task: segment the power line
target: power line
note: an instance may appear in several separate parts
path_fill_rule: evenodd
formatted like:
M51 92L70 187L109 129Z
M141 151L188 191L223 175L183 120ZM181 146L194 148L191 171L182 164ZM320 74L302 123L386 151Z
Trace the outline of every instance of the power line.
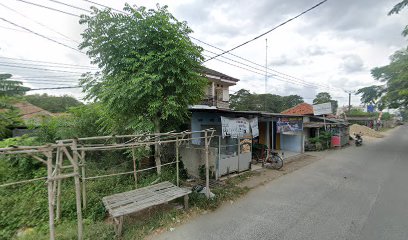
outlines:
M88 0L83 0L83 1L91 3L95 5L107 8L115 11L118 12L125 14L129 14L126 12L121 10L115 9L111 7L101 4Z
M287 78L283 76L275 75L272 74L267 77L273 77L278 80L297 85L301 85L307 87L311 87L316 88L316 86L310 83L298 81L293 79ZM223 61L219 59L216 59L216 60L230 65L235 67L239 68L264 76L264 74L263 70L257 69L259 71L256 71L246 68L233 64L232 64L229 62ZM207 57L212 57L204 54L203 54L203 55ZM279 76L279 80L278 78Z
M40 4L34 3L28 1L20 0L15 0L17 1L32 5L39 7L45 8L51 10L66 14L71 16L80 17L79 15L67 12L54 8L45 6Z
M290 75L276 70L272 69L268 67L268 70L277 74L283 75L287 77L291 78L307 83L313 84L320 87L331 88L330 86L322 84L315 83L311 83L304 80ZM259 67L263 68L266 66L257 63L253 61L247 59L235 54L229 52L228 54L235 57L247 62L255 65ZM224 50L211 44L205 42L201 40L191 36L189 36L193 39L199 42L216 49L221 51L225 51ZM240 62L233 60L224 56L222 56L222 57L238 63ZM213 52L205 49L204 50L212 53L215 54L217 54ZM253 68L261 71L265 71L252 67L250 68ZM246 64L241 63L242 64L246 66L250 66Z
M78 65L77 67L71 66L67 66L59 65L61 66L56 65L44 64L24 63L5 62L1 62L0 60L0 64L12 64L26 66L44 67L59 68L66 69L70 69L87 70L97 70L93 68L80 67Z
M50 69L40 68L32 67L20 66L5 64L0 64L0 66L12 67L17 68L21 68L37 70L47 71L58 72L72 73L76 73L83 74L83 72L76 72L60 70Z
M24 17L45 28L53 32L62 36L67 39L76 43L79 44L79 42L63 34L58 31L51 28L46 25L31 18L21 13L16 10L1 3L0 4L0 5L9 10L14 12L19 15Z
M35 62L42 63L46 63L58 65L71 66L75 66L87 68L93 68L98 69L95 67L88 66L82 65L72 64L56 62L44 61L28 59L14 58L8 57L4 57L0 56L0 58L13 60L22 61Z
M312 10L316 8L324 3L328 1L329 0L324 0L322 1L308 9L293 17L285 21L271 29L259 35L254 38L243 43L229 50L223 52L211 58L204 61L205 62L207 62L218 57L236 49L245 45L267 34L288 23L303 15Z
M0 28L11 30L25 33L30 33L26 31L13 28L2 26L0 26Z
M58 44L64 46L68 48L76 51L82 53L81 51L77 49L65 44L48 37L33 31L29 29L12 22L5 19L1 17L0 16L0 20L2 20L10 24L18 27L36 35L43 38Z
M315 86L307 85L306 85L302 83L292 81L294 80L286 79L282 78L281 76L273 75L274 76L276 80L288 83L291 83L297 85L301 85L305 87L313 88L317 88ZM259 75L264 76L264 73L251 70L247 68L242 67L228 62L221 60L217 58L216 60L230 65L241 69L246 70L250 72L255 73ZM209 57L211 57L210 56L203 54L204 56ZM271 77L271 75L268 76Z
M22 81L23 84L33 84L48 85L57 85L70 86L75 82L69 82L72 84L67 83L51 82L44 81L46 82L40 81Z
M27 90L30 91L45 90L52 90L65 89L80 88L82 87L80 86L70 86L66 87L62 87L46 88L39 88Z
M15 80L22 79L50 79L48 78L56 79L54 78L61 79L70 79L74 80L74 78L78 78L81 77L80 73L79 75L68 75L54 76L50 75L44 76L28 76L26 77L22 76L14 77L13 75L12 79L17 79Z
M278 74L281 74L291 78L297 79L292 81L299 83L299 81L304 82L304 84L312 85L310 84L312 84L318 87L322 87L329 88L330 90L331 87L326 86L319 84L309 83L305 81L289 75L272 69L267 68L270 70ZM291 19L288 20L284 23L270 30L269 32L287 23L308 12L322 4L328 0L325 0L317 4L313 7L299 14ZM119 12L125 14L129 15L128 13L105 5L99 4L95 2L88 0L84 0L84 1L100 6ZM237 57L239 56L237 56L231 53L228 52L232 50L226 51L220 49L202 41L196 38L192 37L190 38L192 38L203 43L207 45L209 45L220 50L224 52L220 55L227 53ZM246 59L240 57L238 57L251 63L257 65L264 67L264 66L258 64L250 61ZM236 62L245 65L252 68L255 68L248 65L235 61ZM227 58L228 59L232 61L234 61L234 60ZM269 33L267 32L262 35ZM216 56L212 57L215 58ZM205 62L209 60L204 61Z
M311 86L329 88L326 86L317 84L304 81L293 77L289 75L283 74L276 71L273 71L277 73L285 76L276 75L278 74L272 74L268 76L270 76L276 77L274 76L279 76L283 78L288 79L286 76L289 76L291 80L300 84L310 85ZM257 71L264 72L264 70L259 68L254 67L249 65L235 60L224 56L220 56L223 58L231 61L242 65L248 67ZM217 53L204 49L204 51L214 54L216 54ZM243 68L246 70L249 70L245 68ZM268 70L270 70L269 67Z
M92 13L92 11L79 7L68 4L55 0L47 0L58 4L64 5L75 9L76 9L88 12L88 13Z
M282 77L284 76L273 75L276 79L289 83L306 86L310 86L311 87L313 86L329 88L331 88L323 85L310 83L300 79L294 77L284 73L279 72L275 70L274 70L269 69L272 71L289 77L290 78ZM327 0L321 2L313 7L290 19L274 28L263 34L253 39L252 41L266 34L287 23L308 12L327 1ZM105 5L99 4L88 0L84 0L84 1L113 10L119 12L126 14L128 14L128 13L109 7ZM236 55L229 53L231 51L239 47L238 45L236 48L227 51L223 51L223 53L219 54L208 59L205 62L210 60L227 53L236 56ZM253 64L260 65L240 57L238 57L252 63ZM208 45L210 45L198 39L192 37L192 38L197 40ZM246 64L240 63L242 62L235 61L235 62L254 68ZM255 72L245 68L240 68L259 74L258 72ZM228 64L238 67L240 66L238 66L222 61ZM240 46L247 44L250 41L246 42ZM67 12L60 11L59 12L65 13ZM19 1L23 1L21 0L16 0ZM59 10L57 9L52 9L55 10ZM229 59L233 61L235 60ZM79 17L78 14L77 17ZM280 79L277 78L279 77ZM281 80L284 79L286 80Z

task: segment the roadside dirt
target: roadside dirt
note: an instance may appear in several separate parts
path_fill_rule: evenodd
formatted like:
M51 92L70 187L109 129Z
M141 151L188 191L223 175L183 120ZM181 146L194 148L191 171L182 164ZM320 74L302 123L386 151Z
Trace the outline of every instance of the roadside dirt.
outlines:
M305 154L295 158L289 160L291 161L286 162L281 170L265 169L265 168L254 171L255 173L253 176L249 177L244 181L238 184L238 186L243 187L247 187L251 189L264 184L280 177L287 174L295 171L316 161L322 158L318 156L314 156L307 154Z

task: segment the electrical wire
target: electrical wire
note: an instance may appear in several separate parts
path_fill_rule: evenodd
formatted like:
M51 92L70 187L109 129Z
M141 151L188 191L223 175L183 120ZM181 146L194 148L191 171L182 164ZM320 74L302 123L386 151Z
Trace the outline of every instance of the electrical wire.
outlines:
M37 24L59 35L65 38L78 44L80 44L79 42L67 36L52 28L51 28L44 24L35 20L30 17L23 14L12 8L1 3L0 2L0 6L1 6L19 15L24 17L24 18L28 19Z
M92 11L79 7L75 6L65 3L55 0L47 0L58 4L59 4L70 7L76 9L84 11L90 13L92 13Z
M17 1L22 2L28 4L43 8L45 8L50 10L55 11L66 14L71 16L80 17L79 15L68 12L63 11L55 8L49 7L39 4L23 0L14 0Z
M4 57L0 56L0 58L5 59L7 59L21 61L35 62L42 63L47 63L57 65L71 66L75 66L87 68L93 68L98 69L95 67L87 66L74 64L70 64L57 62L44 61L28 59L14 58L8 57Z
M45 90L51 90L66 89L81 88L81 86L70 86L66 87L62 87L48 88L39 88L27 90L30 91Z
M92 70L96 70L95 68L91 69L92 68L82 67L67 66L59 65L61 66L56 65L44 64L24 63L5 62L0 61L0 64L10 64L22 66L29 66L40 67L57 68L67 69L82 70L87 70L91 71Z
M84 53L77 49L65 44L53 39L38 33L22 26L12 22L2 17L0 17L0 20L4 21L14 26L18 27L36 35L43 38L58 44L63 46L81 53L84 54Z
M232 51L249 43L269 33L286 24L305 14L310 11L318 7L324 3L328 1L329 0L324 0L322 1L308 9L293 17L283 22L269 30L257 36L252 39L245 42L239 45L221 53L206 60L203 62L207 62L209 61L225 54Z
M19 66L7 64L0 64L0 66L2 66L18 68L30 69L37 70L47 71L56 72L75 73L83 74L83 72L64 71L64 70L47 69L43 68L30 67L24 66Z
M83 1L91 3L98 6L107 8L115 11L120 13L127 14L129 13L126 12L121 10L115 9L111 7L101 4L88 0L83 0Z

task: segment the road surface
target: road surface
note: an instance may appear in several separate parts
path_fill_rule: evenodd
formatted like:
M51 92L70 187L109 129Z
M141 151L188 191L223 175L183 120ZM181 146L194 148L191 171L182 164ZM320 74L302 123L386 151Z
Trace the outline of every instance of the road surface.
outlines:
M393 130L389 136L379 141L365 144L361 147L352 146L343 150L331 152L323 159L253 190L247 195L233 204L224 206L215 212L200 216L186 224L178 227L172 232L163 233L156 239L201 239L205 240L234 239L287 239L291 240L320 239L348 239L371 240L382 239L391 240L408 240L408 126L403 126Z

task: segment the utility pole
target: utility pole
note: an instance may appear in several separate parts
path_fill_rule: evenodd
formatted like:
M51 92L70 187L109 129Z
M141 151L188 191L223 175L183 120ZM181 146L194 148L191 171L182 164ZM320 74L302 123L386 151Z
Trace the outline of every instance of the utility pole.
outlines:
M268 46L267 43L267 38L265 39L266 43L265 62L265 88L264 105L264 111L266 112L267 96L266 97L267 91L267 84L268 72L267 55Z
M350 115L351 107L351 94L355 92L353 91L344 91L349 94L349 101L348 108L348 112Z

